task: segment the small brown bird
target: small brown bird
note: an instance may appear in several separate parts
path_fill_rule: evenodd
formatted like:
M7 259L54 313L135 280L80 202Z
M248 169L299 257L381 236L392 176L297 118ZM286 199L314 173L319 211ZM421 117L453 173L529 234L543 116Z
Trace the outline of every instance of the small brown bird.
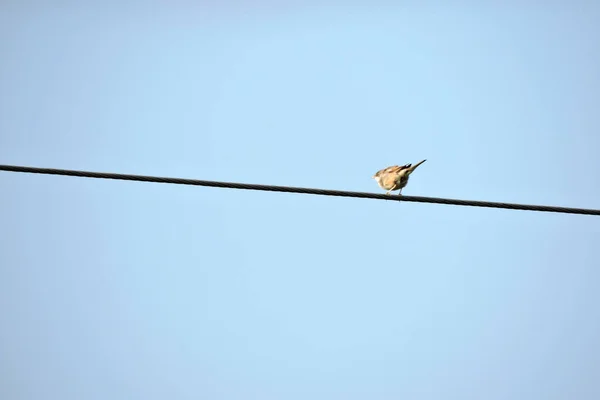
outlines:
M381 188L387 190L388 196L392 190L393 191L400 189L399 194L400 196L402 190L407 184L411 173L426 160L423 160L414 165L408 164L401 166L391 166L376 172L373 177Z

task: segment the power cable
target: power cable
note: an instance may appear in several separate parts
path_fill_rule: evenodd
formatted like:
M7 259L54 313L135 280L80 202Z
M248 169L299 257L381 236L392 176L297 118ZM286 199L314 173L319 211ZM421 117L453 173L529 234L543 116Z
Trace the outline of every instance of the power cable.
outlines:
M107 179L176 184L248 190L295 193L356 198L365 198L381 200L428 203L505 209L531 211L549 212L600 216L600 210L551 206L532 205L508 203L452 199L416 196L405 196L370 193L295 187L225 182L138 175L94 172L73 170L42 168L8 165L0 165L0 171L4 171L81 177Z

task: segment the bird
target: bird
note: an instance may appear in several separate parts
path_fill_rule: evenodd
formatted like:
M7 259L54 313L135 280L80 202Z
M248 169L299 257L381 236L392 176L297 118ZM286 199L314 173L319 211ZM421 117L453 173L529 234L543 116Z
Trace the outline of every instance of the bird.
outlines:
M408 164L401 166L396 165L385 168L376 172L372 178L376 180L378 184L382 189L387 190L386 194L390 195L391 192L400 189L398 195L401 195L402 190L407 184L411 173L419 166L427 160L422 160L414 165Z

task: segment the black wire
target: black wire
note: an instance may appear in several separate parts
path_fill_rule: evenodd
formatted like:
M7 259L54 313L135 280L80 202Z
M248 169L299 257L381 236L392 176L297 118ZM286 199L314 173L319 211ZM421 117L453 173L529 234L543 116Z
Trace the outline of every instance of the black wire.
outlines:
M71 170L29 167L6 165L0 165L0 171L5 171L44 174L120 180L150 182L214 187L238 189L309 194L318 195L398 201L467 206L533 211L591 215L600 216L600 210L594 209L571 208L563 207L518 204L494 202L450 199L415 196L377 194L373 193L318 189L280 186L236 183L175 178L148 176L124 174L92 172Z

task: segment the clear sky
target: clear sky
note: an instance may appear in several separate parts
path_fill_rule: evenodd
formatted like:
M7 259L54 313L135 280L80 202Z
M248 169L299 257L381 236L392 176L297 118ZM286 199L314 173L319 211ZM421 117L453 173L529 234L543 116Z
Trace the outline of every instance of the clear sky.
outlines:
M600 221L597 217L88 179L0 172L0 399L84 399L457 399L600 399ZM383 2L272 5L268 2L81 2L77 5L14 0L0 4L0 164L8 164L383 193L370 176L383 167L428 159L413 175L403 194L592 208L600 208L600 7L592 2L552 2L544 6L457 3L391 6Z

